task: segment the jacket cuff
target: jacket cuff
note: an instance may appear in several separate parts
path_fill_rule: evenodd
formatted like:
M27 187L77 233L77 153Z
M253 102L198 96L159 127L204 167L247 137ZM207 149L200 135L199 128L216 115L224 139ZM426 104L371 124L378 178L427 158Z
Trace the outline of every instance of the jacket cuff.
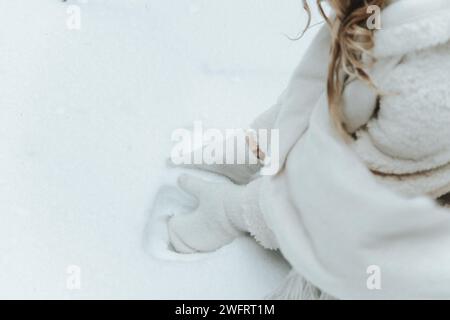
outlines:
M267 225L259 205L260 190L262 179L256 179L247 185L244 197L243 216L248 231L256 240L260 244L266 249L275 250L280 249L273 232Z

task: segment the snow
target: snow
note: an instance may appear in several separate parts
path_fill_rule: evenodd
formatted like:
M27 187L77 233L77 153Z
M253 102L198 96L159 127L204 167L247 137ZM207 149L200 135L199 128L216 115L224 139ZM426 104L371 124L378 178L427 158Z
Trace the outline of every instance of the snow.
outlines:
M302 41L290 42L283 34L296 35L306 20L299 0L229 0L225 1L197 0L86 0L62 2L57 0L0 0L0 116L0 298L121 299L261 299L281 281L288 271L288 266L279 255L263 250L251 238L243 238L216 252L188 258L164 252L162 241L158 246L158 223L149 219L152 213L183 211L183 201L178 202L174 182L179 170L170 169L164 164L171 147L170 135L174 129L192 125L194 120L201 120L206 126L221 128L245 127L253 117L271 105L282 90L315 31L311 30ZM70 30L66 24L69 5L79 6L81 15L81 30ZM73 265L81 271L81 287L75 290L67 285ZM156 194L162 195L162 201L154 203Z

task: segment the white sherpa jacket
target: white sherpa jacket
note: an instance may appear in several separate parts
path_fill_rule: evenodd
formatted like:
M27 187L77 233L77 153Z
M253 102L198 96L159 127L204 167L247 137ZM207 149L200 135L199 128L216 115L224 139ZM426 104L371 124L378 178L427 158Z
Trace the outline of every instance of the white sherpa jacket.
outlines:
M438 206L429 196L436 198L450 191L450 0L395 0L382 13L382 30L376 31L374 55L378 60L371 70L372 79L381 91L381 95L357 81L348 84L344 93L344 115L347 127L354 133L355 139L349 146L337 138L329 117L326 94L326 81L330 36L326 26L321 30L294 74L289 85L275 106L255 120L253 127L280 129L280 170L277 175L261 179L260 206L266 222L273 232L280 249L296 271L322 290L338 298L450 298L450 211ZM366 282L371 265L381 269L382 285L381 290L369 290Z

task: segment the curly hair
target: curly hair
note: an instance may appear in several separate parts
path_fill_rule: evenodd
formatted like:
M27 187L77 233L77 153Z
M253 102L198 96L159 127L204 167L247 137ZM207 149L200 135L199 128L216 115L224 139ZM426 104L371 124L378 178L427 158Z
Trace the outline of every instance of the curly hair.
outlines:
M368 26L368 20L371 16L370 6L376 6L382 10L387 4L388 0L327 0L334 13L332 17L327 16L322 5L323 0L316 0L317 5L321 14L329 26L331 32L332 40L328 73L327 90L329 109L337 129L344 134L346 133L345 126L343 120L341 103L343 90L348 79L357 78L372 86L372 82L367 72L367 65L363 58L365 52L369 56L374 44L374 30L370 30ZM308 28L311 22L311 11L307 0L303 0L304 9L308 12Z

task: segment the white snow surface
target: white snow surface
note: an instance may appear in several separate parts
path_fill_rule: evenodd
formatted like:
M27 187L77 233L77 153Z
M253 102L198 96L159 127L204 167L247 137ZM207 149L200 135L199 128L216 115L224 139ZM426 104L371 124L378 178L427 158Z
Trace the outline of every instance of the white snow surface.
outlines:
M176 211L179 203L170 200L178 170L166 168L165 162L172 146L171 134L174 129L192 125L194 120L202 120L207 127L226 128L246 127L252 118L270 106L282 90L316 30L312 29L301 41L292 42L284 34L295 36L306 21L300 0L85 0L62 2L58 0L0 0L0 195L0 298L48 299L261 299L282 280L289 268L280 256L262 249L251 238L243 238L216 252L189 259L175 255L165 258L162 246L147 243L158 239L155 222L149 219L153 211ZM69 30L66 25L69 5L77 5L81 11L81 30ZM81 269L81 288L73 291L67 285L71 264ZM169 190L169 200L155 205L155 194Z

